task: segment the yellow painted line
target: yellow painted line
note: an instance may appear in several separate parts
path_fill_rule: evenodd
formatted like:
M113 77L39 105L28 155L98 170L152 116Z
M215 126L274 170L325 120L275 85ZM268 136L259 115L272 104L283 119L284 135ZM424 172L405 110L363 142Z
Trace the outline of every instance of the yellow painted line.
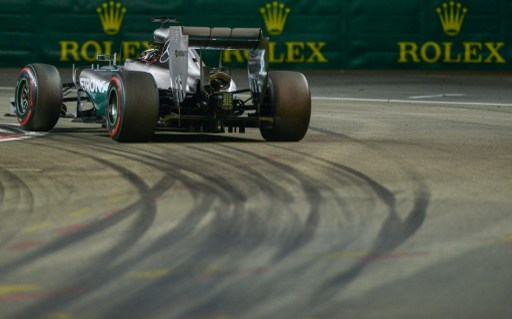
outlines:
M211 264L213 265L209 265L202 271L204 272L208 272L212 273L222 271L222 269L219 265L215 264Z
M90 214L93 211L92 208L88 207L77 210L65 214L68 216L73 217L80 217L84 215Z
M43 317L43 319L72 319L77 318L67 313L53 313L55 314L50 314L46 316Z
M40 291L43 289L41 287L37 285L27 284L14 284L10 285L0 285L0 296L4 296L12 294L20 293L35 292Z
M107 200L107 203L114 204L130 201L129 200L134 196L130 195L121 195L119 196L113 197Z
M28 226L23 229L23 232L26 233L31 233L39 231L47 228L51 226L52 224L53 223L45 222L43 223L41 223Z
M131 278L142 279L156 279L161 278L175 274L191 274L203 277L207 277L219 275L247 275L261 273L262 269L258 268L252 269L223 269L218 265L214 264L203 268L184 267L180 268L163 268L145 271L138 271L128 272L124 275Z
M175 272L175 270L166 268L160 268L162 269L157 269L148 271L144 271L130 272L126 275L132 278L148 279L152 279L161 278L167 276Z
M512 236L510 236L502 238L502 240L500 241L507 242L512 241Z

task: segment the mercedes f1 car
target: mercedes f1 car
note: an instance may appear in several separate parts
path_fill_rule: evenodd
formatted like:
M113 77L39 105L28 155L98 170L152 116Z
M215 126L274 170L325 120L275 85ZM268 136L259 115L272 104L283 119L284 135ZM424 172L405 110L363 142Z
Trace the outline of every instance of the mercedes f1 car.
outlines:
M76 102L76 118L101 120L113 139L120 142L149 141L159 127L189 132L244 132L247 127L258 127L264 139L270 141L299 141L305 136L310 122L311 106L310 90L305 76L301 73L286 71L268 72L268 56L269 38L263 36L262 30L257 28L217 28L176 26L177 20L165 17L152 20L161 24L153 33L150 49L143 52L138 59L126 60L123 66L118 65L116 55L97 55L98 65L85 68L73 68L72 83L62 83L58 70L53 66L45 64L29 64L21 70L15 91L14 106L19 123L24 129L34 131L48 131L54 128L59 118L67 113L66 102ZM215 67L206 66L203 57L203 50L242 50L249 50L248 65L248 89L239 89L233 80L231 70L220 63ZM76 97L67 97L76 90Z

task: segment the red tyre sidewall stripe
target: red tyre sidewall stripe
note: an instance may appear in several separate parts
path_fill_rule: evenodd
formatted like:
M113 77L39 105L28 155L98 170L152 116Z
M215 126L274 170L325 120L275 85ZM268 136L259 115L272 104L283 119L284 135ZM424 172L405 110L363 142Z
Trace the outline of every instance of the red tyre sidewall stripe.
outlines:
M27 113L25 117L22 121L19 121L20 125L22 126L26 126L30 119L31 119L34 102L33 94L34 78L30 69L30 68L25 67L27 68L23 68L20 72L20 76L24 74L25 73L28 75L29 79L29 87L30 99L29 104L30 108ZM18 120L20 120L19 117Z
M32 109L30 109L26 115L25 119L22 121L18 123L22 126L26 126L29 121L31 118L32 113Z
M117 100L118 98L117 105L117 117L115 126L113 130L109 132L110 137L115 137L121 125L121 87L120 82L117 78L113 77L111 81L114 81L117 88Z

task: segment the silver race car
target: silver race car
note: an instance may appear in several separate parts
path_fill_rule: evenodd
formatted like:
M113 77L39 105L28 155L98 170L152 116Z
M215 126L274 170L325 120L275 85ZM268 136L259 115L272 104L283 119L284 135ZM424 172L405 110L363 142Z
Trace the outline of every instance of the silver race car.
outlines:
M308 129L311 111L311 100L309 87L305 77L302 73L285 71L268 72L268 38L263 36L260 28L216 28L175 26L176 19L166 17L153 19L162 25L154 31L150 49L143 52L138 59L128 60L122 65L117 64L116 55L98 55L97 60L103 64L86 68L73 68L72 83L62 83L59 73L55 67L47 64L30 64L21 70L16 86L14 106L19 123L25 130L48 131L55 126L59 118L68 112L65 103L76 102L76 117L86 121L101 121L115 141L149 141L159 127L191 132L244 132L247 127L258 127L264 139L270 141L299 141L304 137ZM248 88L240 89L233 81L230 69L220 63L215 67L207 67L203 60L203 50L249 50L248 67ZM70 93L76 91L76 96L69 97Z

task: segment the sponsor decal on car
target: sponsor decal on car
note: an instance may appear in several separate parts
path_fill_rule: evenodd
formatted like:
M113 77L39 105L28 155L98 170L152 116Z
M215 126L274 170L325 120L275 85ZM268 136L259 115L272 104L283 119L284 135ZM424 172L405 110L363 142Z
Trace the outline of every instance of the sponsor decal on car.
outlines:
M167 40L163 47L162 52L162 54L159 60L160 63L166 63L169 61L170 57L168 50L170 43L170 42L171 41ZM179 57L183 57L187 56L187 51L175 50L175 51L172 55L177 58Z
M91 93L105 93L107 92L109 83L108 82L96 79L90 79L85 77L81 77L80 80L80 85L86 92Z

